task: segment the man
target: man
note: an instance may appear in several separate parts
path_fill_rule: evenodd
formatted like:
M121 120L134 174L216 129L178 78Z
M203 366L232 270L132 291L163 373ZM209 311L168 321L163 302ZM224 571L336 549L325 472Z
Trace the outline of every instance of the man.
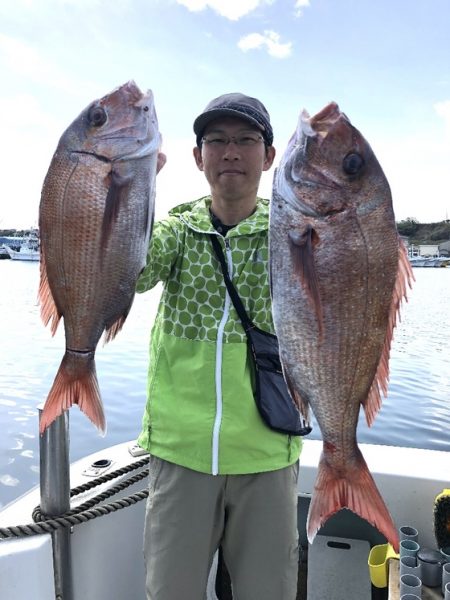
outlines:
M204 600L211 560L220 544L229 571L235 600L296 600L298 547L296 521L299 439L273 431L261 420L253 396L245 332L227 293L221 269L211 244L211 235L217 235L227 258L232 279L251 319L259 328L273 332L268 275L268 201L256 197L261 174L272 166L275 155L270 117L260 100L234 92L212 100L194 123L197 145L193 151L197 167L203 171L210 188L209 196L174 208L167 219L155 225L146 266L138 282L137 292L144 292L162 280L164 289L151 337L148 398L139 444L151 453L148 501L144 536L147 599L155 600Z

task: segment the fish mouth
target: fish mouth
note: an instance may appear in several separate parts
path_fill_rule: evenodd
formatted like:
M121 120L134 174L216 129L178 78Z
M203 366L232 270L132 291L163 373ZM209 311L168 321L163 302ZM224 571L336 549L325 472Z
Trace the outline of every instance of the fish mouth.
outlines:
M303 109L300 115L296 130L291 138L287 148L291 147L289 154L290 158L286 163L286 172L289 172L289 177L293 183L311 187L317 186L335 191L341 190L341 185L328 173L324 173L319 169L315 167L307 161L307 152L309 140L314 139L320 147L327 136L340 119L346 118L340 110L336 102L331 102L315 115L311 117L307 110Z
M303 176L301 169L298 173L296 170L296 165L291 165L290 178L295 183L314 188L315 187L320 187L335 191L340 190L342 186L335 181L334 181L317 169L310 166L308 168L308 176Z
M149 122L144 136L136 137L136 127L119 127L113 131L103 134L97 135L95 141L95 146L101 147L105 144L116 142L120 144L126 144L131 143L135 145L135 149L130 152L119 153L110 161L131 160L146 157L157 151L161 145L162 138L156 126L151 122ZM95 148L92 153L101 157L101 153L97 153Z
M137 144L142 146L137 148L134 152L117 156L112 162L133 160L143 158L156 153L159 149L161 145L162 141L161 135L159 133L155 136L148 142L145 140L137 140Z
M337 103L331 102L320 111L311 117L307 110L303 109L298 120L297 127L290 140L276 174L276 187L289 205L295 210L307 216L319 218L332 213L345 211L345 205L319 208L307 202L309 191L318 188L334 192L341 192L342 184L327 170L322 170L320 165L314 165L314 156L320 155L321 148L328 135L344 120L348 122L347 117L341 112Z
M149 94L149 90L145 94L141 91L139 87L133 79L132 79L114 89L108 94L101 99L101 101L106 99L114 94L118 94L125 93L130 96L131 101L139 102L144 96Z
M310 135L318 135L324 140L335 124L342 118L348 120L346 116L341 112L337 103L335 102L331 102L311 118L309 114L306 110L303 111L301 117L305 133L312 132Z
M130 153L117 154L115 157L105 155L95 150L71 150L71 154L90 155L103 162L112 163L136 160L147 157L157 152L161 145L161 135L159 134L153 138L148 142L145 140L136 140L131 137L129 139L134 141L137 146L137 149ZM126 139L122 136L105 136L101 138L102 143L114 140L118 140L122 142Z
M300 140L306 145L308 138L314 138L320 146L327 137L340 123L344 123L350 126L350 122L346 115L340 110L337 102L331 102L316 114L311 117L307 110L303 109L300 115L296 130L291 139L296 139Z

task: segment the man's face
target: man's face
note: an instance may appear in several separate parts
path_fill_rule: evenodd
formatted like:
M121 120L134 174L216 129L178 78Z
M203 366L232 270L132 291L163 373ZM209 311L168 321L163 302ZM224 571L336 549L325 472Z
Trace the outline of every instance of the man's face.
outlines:
M270 168L274 160L275 152L273 147L266 148L262 139L261 131L245 120L232 117L225 117L213 121L206 127L203 137L210 139L222 136L227 136L239 139L246 136L257 138L261 137L260 141L253 145L239 145L233 142L221 146L204 142L201 149L194 147L194 155L198 168L203 171L210 186L212 195L227 200L245 200L249 198L255 199L262 172Z

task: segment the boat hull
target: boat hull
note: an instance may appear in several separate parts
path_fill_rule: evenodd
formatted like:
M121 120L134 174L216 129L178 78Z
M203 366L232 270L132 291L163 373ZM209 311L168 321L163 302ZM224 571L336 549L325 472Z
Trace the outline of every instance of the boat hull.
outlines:
M22 251L24 250L16 251L6 245L6 249L9 255L12 260L31 261L40 261L40 255L39 251Z

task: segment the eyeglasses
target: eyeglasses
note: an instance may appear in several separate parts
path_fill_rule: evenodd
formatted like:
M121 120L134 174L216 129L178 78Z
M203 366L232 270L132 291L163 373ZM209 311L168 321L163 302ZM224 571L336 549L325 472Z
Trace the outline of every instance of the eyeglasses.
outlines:
M262 141L263 141L263 137L256 133L247 133L236 136L229 136L222 134L216 133L218 134L210 134L206 136L202 137L202 141L208 145L214 148L222 148L226 146L232 142L239 146L246 146L244 147L254 146Z

